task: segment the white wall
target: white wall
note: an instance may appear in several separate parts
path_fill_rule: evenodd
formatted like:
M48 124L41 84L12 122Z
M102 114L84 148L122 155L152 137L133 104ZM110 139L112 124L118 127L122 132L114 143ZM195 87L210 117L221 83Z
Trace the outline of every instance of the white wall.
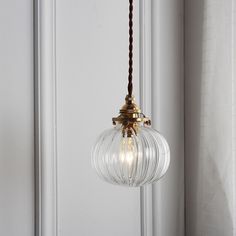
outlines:
M117 115L126 95L128 62L128 2L112 0L93 0L87 1L69 0L57 0L56 17L57 31L56 35L57 85L57 99L58 169L58 214L59 236L71 235L95 236L135 236L140 235L140 224L139 189L131 189L114 186L102 182L92 170L90 162L90 154L91 148L97 136L105 129L112 127L111 118ZM135 40L135 89L138 101L138 36ZM135 8L135 31L137 36L138 30L138 4Z
M32 236L34 232L34 143L33 106L34 102L33 87L33 12L33 2L29 0L14 0L10 1L1 1L0 4L0 64L0 128L0 235L9 236Z
M57 58L58 154L58 186L59 232L63 235L73 234L94 235L140 235L139 196L139 189L127 189L110 186L97 179L90 166L90 148L95 138L103 129L111 127L111 117L117 113L126 93L127 73L127 19L128 5L127 1L95 0L85 2L57 0L56 12L57 33L56 38L57 46L56 50ZM172 161L168 174L162 181L154 186L153 193L153 235L177 236L184 236L184 120L183 113L184 104L183 95L183 1L171 1L153 1L152 16L152 91L153 95L152 108L154 126L166 136L170 144ZM135 54L135 76L136 96L138 89L138 55ZM138 49L138 19L136 14L136 53Z
M90 167L90 150L95 139L103 130L112 126L111 118L117 115L126 94L128 62L128 1L102 0L92 0L88 1L68 0L47 1L41 0L38 9L38 36L37 67L37 111L37 132L36 147L37 157L39 190L36 203L38 212L37 223L40 236L94 235L103 236L114 235L135 236L140 235L140 190L111 186L99 180ZM2 78L1 91L1 98L0 138L0 235L15 236L34 236L34 128L33 119L34 115L33 64L33 6L31 1L20 2L12 1L2 4L0 9L1 25L0 49L2 53L0 57L0 74ZM153 125L165 135L170 144L172 155L171 167L166 177L152 188L153 204L149 216L153 217L153 229L149 229L143 236L159 235L172 236L182 236L184 220L183 213L183 128L183 75L182 71L183 61L182 35L183 29L182 0L176 1L170 0L165 2L152 1L152 36L150 40L152 51L150 57L152 72L146 72L150 77L152 92L152 106L146 109L151 110L153 117ZM139 102L139 21L138 17L139 7L137 2L135 6L135 69L134 74L136 98ZM54 64L57 70L54 75ZM149 221L148 226L152 225Z

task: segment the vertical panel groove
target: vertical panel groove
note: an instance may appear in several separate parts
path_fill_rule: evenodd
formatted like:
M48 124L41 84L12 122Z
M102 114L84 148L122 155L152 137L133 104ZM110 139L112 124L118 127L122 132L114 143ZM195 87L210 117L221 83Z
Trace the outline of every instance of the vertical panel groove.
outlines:
M141 108L144 113L151 118L152 102L152 89L151 66L151 1L140 0L140 12L139 16L140 28L140 102ZM152 203L153 199L152 192L152 185L148 186L142 187L140 189L140 210L141 232L141 236L153 236L153 220Z
M39 31L40 27L39 16L39 2L38 0L34 0L34 36L33 34L34 40L34 134L34 140L35 170L35 234L36 236L40 236L42 235L41 228L41 221L42 223L41 216L42 216L41 211L41 198L42 200L41 191L41 177L42 175L40 171L41 171L41 159L39 158L41 155L40 148L41 144L40 139L40 121L39 123L40 117L39 118L40 110L40 101L39 97L40 91L40 85L39 80L40 76L39 71L40 73L39 67L40 69L40 52L39 47L40 49Z
M236 231L235 233L236 227L235 211L236 209L236 191L235 186L236 188L235 181L235 173L236 169L235 154L235 143L236 139L235 134L235 92L235 75L234 77L235 72L234 68L235 62L235 5L234 1L236 0L232 0L232 16L231 29L232 39L231 37L232 48L231 53L232 51L232 59L231 57L232 63L231 73L232 89L232 133L232 149L233 169L234 173L233 178L233 213L234 211L233 220L233 235L236 235Z
M56 116L57 112L56 105L56 61L55 38L55 16L56 11L55 4L55 0L35 0L34 3L34 73L35 89L35 209L35 236L58 236L57 195L57 141L56 137L57 127Z

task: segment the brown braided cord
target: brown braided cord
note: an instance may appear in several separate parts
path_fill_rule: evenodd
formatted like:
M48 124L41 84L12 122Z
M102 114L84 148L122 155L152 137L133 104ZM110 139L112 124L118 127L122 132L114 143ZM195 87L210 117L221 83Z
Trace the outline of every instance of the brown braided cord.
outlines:
M129 0L129 61L128 78L128 94L131 98L132 95L133 87L132 81L133 65L133 0Z

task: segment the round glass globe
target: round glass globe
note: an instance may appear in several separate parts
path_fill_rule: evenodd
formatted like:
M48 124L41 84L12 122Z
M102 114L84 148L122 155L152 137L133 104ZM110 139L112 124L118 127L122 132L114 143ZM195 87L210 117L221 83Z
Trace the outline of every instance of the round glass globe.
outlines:
M168 144L163 136L158 132L152 128L141 125L138 128L136 134L132 129L132 135L123 134L123 129L121 125L117 125L113 128L105 131L100 135L92 149L92 165L96 171L99 177L108 182L114 184L134 187L138 187L152 183L160 179L166 172L169 166L170 160L170 152Z

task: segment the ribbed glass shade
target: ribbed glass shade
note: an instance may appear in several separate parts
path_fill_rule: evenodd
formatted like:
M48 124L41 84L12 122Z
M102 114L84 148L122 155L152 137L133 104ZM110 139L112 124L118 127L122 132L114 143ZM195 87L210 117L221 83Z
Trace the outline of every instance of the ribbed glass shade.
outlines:
M164 137L158 132L152 128L140 125L136 135L133 130L132 136L128 138L127 134L123 135L121 126L117 124L114 128L104 131L97 140L92 150L92 164L98 175L104 180L110 183L114 184L137 187L152 183L161 178L166 172L169 166L170 160L170 154L169 147Z

